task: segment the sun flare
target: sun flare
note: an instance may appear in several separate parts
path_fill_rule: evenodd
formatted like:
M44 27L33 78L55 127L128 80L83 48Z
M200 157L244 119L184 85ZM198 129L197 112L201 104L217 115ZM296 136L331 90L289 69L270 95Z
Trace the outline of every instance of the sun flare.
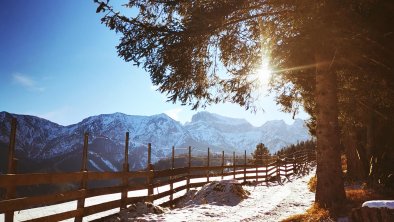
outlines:
M272 71L270 67L269 66L269 62L265 60L263 60L260 65L260 66L256 71L256 78L259 82L259 84L263 87L267 87L271 78L272 74Z

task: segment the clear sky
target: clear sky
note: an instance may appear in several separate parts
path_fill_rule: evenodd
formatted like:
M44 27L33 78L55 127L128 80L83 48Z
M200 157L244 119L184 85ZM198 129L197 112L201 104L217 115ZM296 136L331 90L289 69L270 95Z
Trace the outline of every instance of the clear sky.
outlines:
M190 111L191 107L166 102L166 96L155 91L150 81L148 73L141 69L123 61L117 54L115 47L118 42L118 36L100 23L100 14L95 13L97 6L92 0L1 0L0 15L0 111L39 116L60 124L65 125L76 123L89 116L107 113L121 112L132 115L150 115L164 113L183 123L190 120L195 111ZM268 120L282 119L291 124L291 114L282 113L269 96L259 101L258 105L264 108L265 112L259 111L255 114L251 113L243 108L233 104L222 104L209 107L205 110L227 116L246 119L254 125L259 126ZM308 118L307 114L302 113L295 117L304 119Z

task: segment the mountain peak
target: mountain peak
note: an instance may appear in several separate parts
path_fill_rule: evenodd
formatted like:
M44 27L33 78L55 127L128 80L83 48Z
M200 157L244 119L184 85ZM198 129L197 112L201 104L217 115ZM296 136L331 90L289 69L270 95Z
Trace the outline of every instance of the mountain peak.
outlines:
M164 113L162 113L158 114L152 115L152 117L161 118L169 119L173 120L171 117Z
M229 125L249 125L251 124L244 119L243 119L228 117L223 116L205 111L201 112L197 112L199 113L193 115L191 123L197 122L201 121L202 122L219 123Z
M287 126L286 122L283 120L270 120L266 122L262 125L262 127L275 126Z

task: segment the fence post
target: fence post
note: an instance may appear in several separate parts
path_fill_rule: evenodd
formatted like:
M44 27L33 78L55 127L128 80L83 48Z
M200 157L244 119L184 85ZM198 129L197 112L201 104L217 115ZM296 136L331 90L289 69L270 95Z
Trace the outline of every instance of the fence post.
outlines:
M125 144L125 148L123 169L123 173L122 182L123 190L121 194L121 209L126 209L127 207L127 201L128 193L127 195L128 181L128 175L129 169L128 158L128 154L129 136L129 132L126 132Z
M305 151L302 158L302 161L301 166L302 164L301 169L302 173L305 174L306 170L306 164L307 158L307 154L305 154Z
M170 176L170 191L171 189L170 200L170 201L172 205L173 197L173 178L174 177ZM175 149L173 145L172 148L172 152L171 167L172 171L174 168L175 151L174 149Z
M293 153L292 157L293 155L293 173L294 175L297 174L296 166L296 162L295 153Z
M258 163L257 162L255 163L256 167L256 182L259 182L258 181ZM256 184L257 184L258 183L256 183Z
M222 162L221 166L222 164L221 177L223 181L224 173L224 149L222 152Z
M190 183L191 169L190 171L191 167L191 146L189 146L188 151L189 151L188 160L188 170L187 185L187 193L190 189Z
M285 177L289 176L287 174L287 164L288 158L286 157L284 158L285 170Z
M246 183L246 165L247 163L246 150L244 152L244 183Z
M11 131L9 139L8 160L8 166L7 173L10 174L15 174L16 172L17 159L15 159L15 148L16 138L17 120L16 118L12 118L11 123ZM13 199L15 196L15 186L11 186L6 188L5 199ZM14 211L7 211L9 212L5 212L5 222L10 222L14 221Z
M82 180L80 185L80 189L86 191L87 181L87 164L88 144L88 133L86 132L85 131L84 138L83 152L82 159L82 164L81 171L83 174ZM75 222L82 222L82 221L84 214L84 210L85 198L86 192L84 192L83 197L79 198L77 204L77 210L80 210L79 216L75 217Z
M234 180L236 177L236 173L235 170L236 172L235 162L236 158L235 160L235 150L233 153L233 176Z
M309 162L310 158L309 152L307 150L306 153L306 157L307 155L306 162Z
M207 175L207 182L209 182L209 178L210 170L209 171L210 163L210 148L208 147L207 162L207 168L208 166Z
M277 180L279 184L281 180L280 170L281 164L281 160L279 156L278 157L276 162L276 166L277 170L276 168L277 172Z
M148 152L147 169L148 174L147 179L148 193L148 197L147 199L148 201L153 203L153 175L153 165L151 163L151 143L148 143Z
M268 163L268 159L265 163L265 178L266 186L268 186L268 168L269 164Z
M16 118L12 118L11 123L11 131L9 144L8 161L8 173L11 174L16 173L14 172L13 171L14 165L13 159L14 161L15 152L16 134L17 121Z

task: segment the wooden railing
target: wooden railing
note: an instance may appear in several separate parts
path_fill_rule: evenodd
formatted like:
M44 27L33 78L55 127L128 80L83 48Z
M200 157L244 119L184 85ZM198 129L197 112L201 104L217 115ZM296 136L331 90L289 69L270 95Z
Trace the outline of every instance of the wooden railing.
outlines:
M224 165L224 151L222 155L222 163L218 166L209 166L209 150L207 166L191 166L191 147L189 147L188 162L188 167L174 168L174 147L172 151L172 168L163 170L154 170L151 160L151 145L148 143L148 159L147 168L142 171L129 171L128 162L128 132L126 136L124 166L122 172L91 172L87 170L88 135L85 133L82 168L80 172L64 173L38 173L16 174L14 151L16 130L12 130L9 150L9 174L0 175L0 188L5 189L5 199L0 201L0 213L4 215L5 222L14 221L14 212L38 207L54 205L73 201L77 201L77 207L73 210L36 218L29 218L29 221L58 221L73 218L77 221L82 221L83 217L114 209L122 209L133 203L144 201L155 201L162 198L170 199L161 203L162 206L172 206L180 197L175 198L174 194L187 191L191 188L201 187L213 179L234 179L242 181L254 181L267 184L273 180L278 180L282 177L286 177L304 171L307 163L314 160L314 153L303 151L298 152L286 157L274 157L271 162L266 161L262 164L252 164L248 163L245 151L244 164L236 164L234 152L232 165ZM68 184L71 183L80 183L79 189L37 196L16 197L16 188L26 186L33 186L45 184ZM89 206L85 206L85 199L93 197L97 197L110 194L120 194L120 199L114 198L109 201ZM108 181L117 180L119 185L106 187L89 188L88 183L94 181ZM129 196L130 191L145 191L147 195L139 196ZM168 190L161 192L154 192L153 190L169 186ZM136 183L135 179L144 180L144 183Z

